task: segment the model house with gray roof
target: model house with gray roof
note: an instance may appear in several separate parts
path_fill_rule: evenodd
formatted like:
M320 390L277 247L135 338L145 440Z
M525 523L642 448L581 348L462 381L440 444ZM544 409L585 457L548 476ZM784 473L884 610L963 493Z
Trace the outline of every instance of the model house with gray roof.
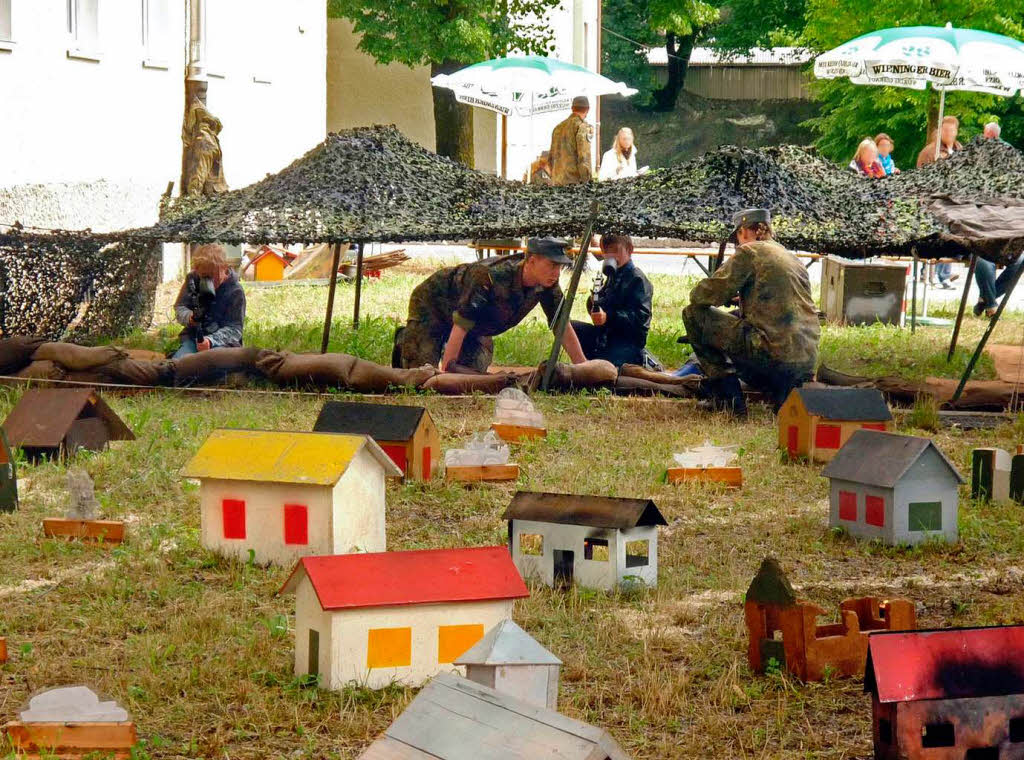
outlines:
M874 388L801 387L793 390L778 412L778 447L787 451L791 458L805 458L813 462L828 462L858 429L885 431L891 430L892 415L882 393Z

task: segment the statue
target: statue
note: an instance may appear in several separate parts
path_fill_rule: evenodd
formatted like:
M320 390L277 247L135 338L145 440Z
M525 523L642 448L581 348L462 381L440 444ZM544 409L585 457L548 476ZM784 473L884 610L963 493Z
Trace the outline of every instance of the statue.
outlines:
M222 122L212 115L201 100L194 98L186 113L182 134L184 149L183 196L209 196L227 191L228 187L224 178L221 149L218 136L222 128Z

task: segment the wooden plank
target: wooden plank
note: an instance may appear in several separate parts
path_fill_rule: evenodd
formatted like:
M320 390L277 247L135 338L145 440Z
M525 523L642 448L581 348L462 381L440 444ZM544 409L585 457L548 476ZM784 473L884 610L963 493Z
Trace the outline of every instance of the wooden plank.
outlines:
M675 484L685 482L696 482L719 483L723 484L730 488L741 489L743 481L742 469L738 467L719 467L697 468L673 467L667 470L666 479L668 483Z
M43 523L44 536L52 538L60 538L90 540L108 543L121 543L125 536L125 524L121 521L95 520L78 520L59 518L44 518Z
M99 751L107 751L117 758L128 758L131 749L138 741L134 723L32 723L10 722L4 728L13 746L30 757L39 757L39 753L45 753L47 757L78 758L87 753Z
M503 465L457 466L447 467L445 476L446 480L464 482L486 481L490 482L513 481L518 479L520 472L518 464L507 464Z
M541 428L529 427L496 423L492 423L491 428L497 433L499 437L508 442L519 442L525 440L539 439L546 437L546 428Z
M0 637L0 664L7 662L8 658L8 651L6 637Z
M375 741L364 753L359 756L359 760L436 760L436 756L429 754L386 736Z

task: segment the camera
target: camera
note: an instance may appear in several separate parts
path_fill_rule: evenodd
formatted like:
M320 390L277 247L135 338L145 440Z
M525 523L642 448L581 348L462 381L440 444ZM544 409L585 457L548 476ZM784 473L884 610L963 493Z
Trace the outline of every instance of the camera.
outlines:
M187 277L188 307L192 313L192 317L195 324L190 330L194 340L198 343L204 340L202 325L215 298L216 290L212 278L207 278Z

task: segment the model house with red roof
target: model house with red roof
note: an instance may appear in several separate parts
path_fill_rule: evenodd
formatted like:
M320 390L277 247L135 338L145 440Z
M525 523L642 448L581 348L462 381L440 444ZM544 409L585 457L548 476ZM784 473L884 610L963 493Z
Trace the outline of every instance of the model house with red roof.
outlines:
M453 662L482 639L487 631L512 616L514 600L530 595L505 546L304 557L297 565L281 591L296 593L295 650L295 675L317 675L323 688L339 690L351 682L376 689L395 683L418 687L439 673L458 670Z
M863 690L872 694L874 755L877 760L924 758L931 760L1024 758L1024 625L879 633L870 635Z

